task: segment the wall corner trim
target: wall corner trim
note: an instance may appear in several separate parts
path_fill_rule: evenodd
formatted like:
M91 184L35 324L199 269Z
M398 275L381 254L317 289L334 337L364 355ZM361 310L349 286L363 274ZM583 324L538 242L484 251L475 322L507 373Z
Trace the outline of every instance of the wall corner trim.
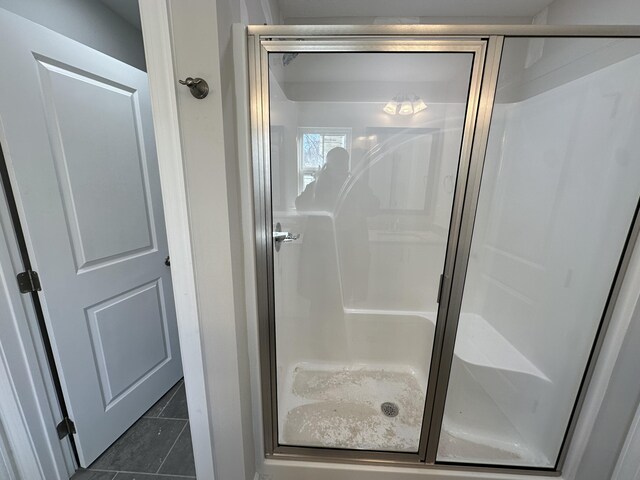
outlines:
M204 355L202 343L200 318L196 294L196 282L189 217L188 197L186 188L180 125L179 121L173 48L171 12L168 1L139 0L153 114L154 125L166 221L169 250L172 262L172 273L178 326L197 476L201 478L214 479L213 444L212 425L208 403Z

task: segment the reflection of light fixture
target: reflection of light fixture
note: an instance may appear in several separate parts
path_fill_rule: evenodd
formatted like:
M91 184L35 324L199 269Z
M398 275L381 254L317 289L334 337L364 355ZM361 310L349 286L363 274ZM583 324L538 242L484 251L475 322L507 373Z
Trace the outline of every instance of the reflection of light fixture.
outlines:
M413 113L417 113L427 108L427 106L421 98L417 97L415 98L418 98L414 100L412 104L413 108Z
M413 114L413 109L412 104L409 100L406 100L402 101L400 109L398 113L401 115L409 115Z
M390 115L394 115L398 114L403 116L415 114L426 109L428 107L421 98L415 95L397 95L383 107L383 111Z
M396 115L397 111L398 103L395 99L388 102L383 109L385 113L392 115Z

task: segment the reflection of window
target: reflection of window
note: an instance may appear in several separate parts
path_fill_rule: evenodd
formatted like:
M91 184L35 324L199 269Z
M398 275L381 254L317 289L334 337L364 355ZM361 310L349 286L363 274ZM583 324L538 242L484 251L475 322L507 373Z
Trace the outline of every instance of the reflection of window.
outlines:
M314 180L318 172L324 164L326 159L326 154L335 147L341 147L350 151L351 129L347 128L300 128L298 132L299 164L298 170L299 176L299 192L303 191L306 186Z

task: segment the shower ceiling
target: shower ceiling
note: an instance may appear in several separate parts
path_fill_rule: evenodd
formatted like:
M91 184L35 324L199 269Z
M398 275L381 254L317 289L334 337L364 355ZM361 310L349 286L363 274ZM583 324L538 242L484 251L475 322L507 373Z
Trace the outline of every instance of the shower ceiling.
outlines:
M270 63L271 69L287 98L294 101L325 101L328 94L333 101L342 102L378 101L385 103L398 94L415 94L428 103L449 101L450 93L469 80L459 75L460 65L466 63L467 59L462 55L458 57L434 53L430 55L428 64L418 55L409 53L389 55L381 53L361 54L357 56L316 53L298 54L283 67L282 54L273 54ZM369 55L379 57L379 61L373 63ZM380 68L379 64L384 64L386 68Z

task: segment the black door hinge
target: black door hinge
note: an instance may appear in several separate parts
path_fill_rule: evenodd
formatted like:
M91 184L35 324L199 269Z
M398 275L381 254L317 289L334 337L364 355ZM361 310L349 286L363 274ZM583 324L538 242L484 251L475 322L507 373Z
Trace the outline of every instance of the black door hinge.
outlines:
M19 289L21 293L29 293L34 292L41 291L41 286L39 277L37 272L30 270L17 274L17 278Z
M56 427L59 439L62 439L69 435L76 433L75 425L73 421L66 416Z

